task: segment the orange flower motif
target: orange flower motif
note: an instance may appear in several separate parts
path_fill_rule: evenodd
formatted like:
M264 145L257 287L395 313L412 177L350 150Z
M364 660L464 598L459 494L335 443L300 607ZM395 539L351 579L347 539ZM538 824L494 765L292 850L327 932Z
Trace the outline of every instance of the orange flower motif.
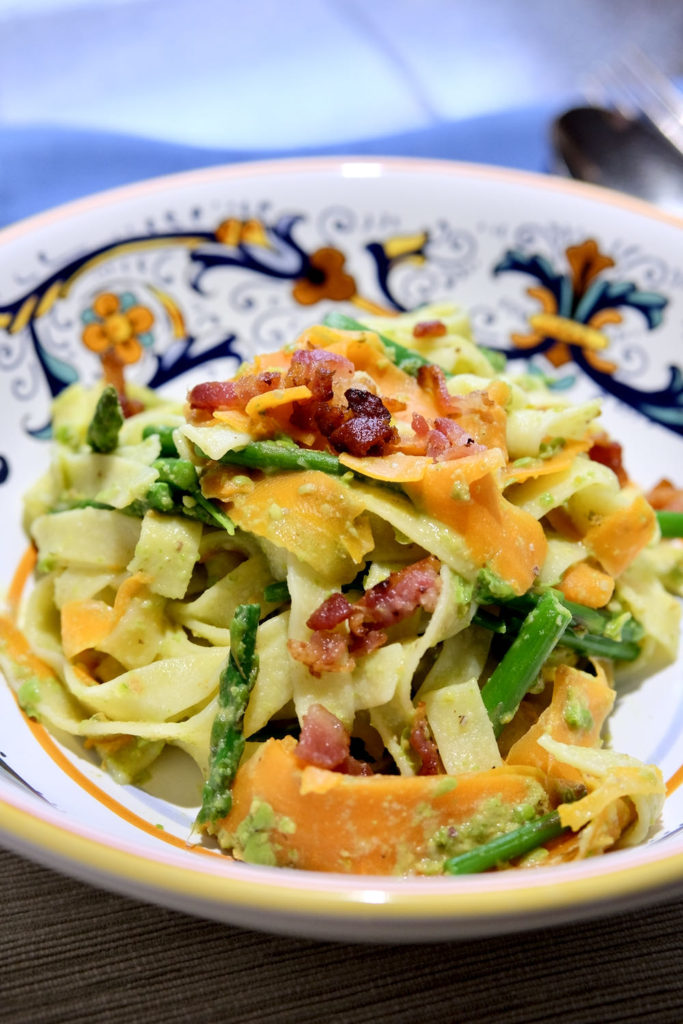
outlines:
M263 222L253 218L244 221L233 217L225 220L215 229L216 240L229 247L235 247L241 244L245 244L267 248L271 247Z
M554 339L553 344L545 350L545 356L556 368L572 361L572 347L581 349L586 360L599 371L606 374L614 373L617 368L617 364L602 357L599 353L609 346L609 340L602 330L604 325L621 322L621 314L614 308L601 309L581 319L559 314L557 296L547 285L529 287L526 292L540 303L541 311L528 317L531 332L527 334L513 333L511 337L516 347L523 349L533 349L547 338ZM587 239L582 243L566 248L566 257L571 272L564 279L570 284L574 305L578 304L596 278L605 270L615 266L615 261L609 256L601 252L595 239Z
M110 352L121 364L129 364L139 361L144 347L151 343L151 337L148 333L154 321L154 316L147 307L136 304L132 296L126 294L120 297L112 293L100 293L84 317L88 321L82 333L82 340L86 348L102 356Z
M586 239L583 243L568 247L565 252L571 271L574 295L579 296L584 295L591 282L605 270L616 265L613 258L601 252L596 241L592 239Z
M324 299L339 301L351 300L357 293L355 279L344 271L345 257L339 250L326 246L314 252L309 258L309 266L306 275L295 282L292 293L295 300L302 305L312 305Z

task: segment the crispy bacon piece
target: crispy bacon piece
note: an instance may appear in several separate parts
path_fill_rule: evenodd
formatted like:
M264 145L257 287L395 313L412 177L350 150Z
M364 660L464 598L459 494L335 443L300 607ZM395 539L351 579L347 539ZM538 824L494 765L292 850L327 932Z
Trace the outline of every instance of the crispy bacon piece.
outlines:
M667 479L661 479L647 495L647 498L653 509L679 512L683 512L683 489L676 487L672 482Z
M493 382L486 391L473 391L466 395L451 395L447 387L445 374L441 368L432 364L419 367L417 378L419 385L430 392L440 416L453 420L467 432L475 441L486 447L499 447L506 450L506 415L504 407L505 397L509 392L507 386L502 382Z
M431 732L426 716L425 702L421 701L418 705L415 713L409 738L410 745L420 759L420 767L417 774L422 776L427 775L443 774L444 770L436 743Z
M329 596L307 620L307 626L314 631L323 630L330 630L350 617L352 610L352 605L342 593L337 592Z
M420 386L431 393L438 409L444 416L459 417L476 415L486 420L497 403L493 401L486 391L473 391L466 395L452 395L448 390L444 371L433 363L419 367L417 377Z
M445 374L441 368L433 364L429 364L418 367L417 380L420 387L431 393L438 410L444 415L457 414L461 409L462 400L460 396L453 396L448 392Z
M322 705L318 703L311 705L303 717L301 733L296 753L301 760L321 768L335 769L348 757L350 749L350 737L342 722Z
M440 337L446 335L447 331L446 325L442 321L437 319L426 321L421 321L415 324L412 333L415 338L431 338Z
M386 629L406 618L420 607L429 613L434 611L441 590L440 563L433 555L395 572L369 590L357 601L351 604L341 592L331 595L308 617L307 626L314 631L309 641L288 641L288 648L292 657L308 666L311 673L317 676L323 672L336 671L351 671L355 665L354 656L364 655L384 645L387 640ZM348 631L335 633L334 627L348 621Z
M415 412L412 417L411 424L413 431L417 437L426 438L429 433L430 428L427 419L422 414Z
M433 457L437 461L453 460L485 450L485 446L478 443L460 426L453 420L443 417L437 417L434 423L434 427L428 434L426 455Z
M367 776L373 774L371 766L365 762L357 759L350 754L350 737L342 722L322 705L317 703L310 706L303 718L302 728L296 754L298 758L308 764L346 774Z
M352 671L355 663L349 655L347 637L343 634L327 630L319 630L314 632L309 641L288 640L287 644L290 655L307 666L312 675L318 677L324 672L339 672Z
M272 370L257 374L245 374L233 381L216 381L199 384L192 388L188 396L188 402L192 408L206 410L212 412L216 410L243 410L252 398L279 387L281 382L281 374Z
M391 423L391 414L382 401L381 397L361 388L349 388L344 392L348 408L344 415L344 421L328 435L328 441L336 451L347 452L354 456L383 455L388 444L397 439L397 434Z
M485 450L485 446L476 442L467 431L452 419L445 417L437 417L432 427L426 418L418 413L414 413L412 419L413 438L402 437L392 448L405 454L432 457L436 462L456 459Z
M298 349L293 353L291 363L285 378L285 387L304 385L309 386L314 402L328 401L333 397L335 379L345 379L348 383L354 372L354 364L344 356L322 349Z
M350 628L352 632L360 635L363 630L369 628L386 628L406 618L419 607L430 613L434 611L440 592L440 563L435 557L430 555L417 563L392 573L387 578L365 592L364 596L355 603L350 618Z
M607 435L603 435L596 440L588 451L588 455L590 459L606 466L614 471L622 487L628 482L628 476L623 466L622 457L622 446L617 442L611 439Z

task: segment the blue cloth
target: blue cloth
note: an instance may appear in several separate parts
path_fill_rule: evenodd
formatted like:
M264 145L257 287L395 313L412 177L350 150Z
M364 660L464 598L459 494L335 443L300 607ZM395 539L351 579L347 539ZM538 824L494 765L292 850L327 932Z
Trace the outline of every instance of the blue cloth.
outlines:
M356 142L298 149L236 150L196 147L113 133L71 129L49 125L0 126L0 225L5 225L73 199L102 190L164 174L247 160L316 155L360 155L409 156L461 160L544 172L551 169L549 125L557 111L545 106L504 112Z

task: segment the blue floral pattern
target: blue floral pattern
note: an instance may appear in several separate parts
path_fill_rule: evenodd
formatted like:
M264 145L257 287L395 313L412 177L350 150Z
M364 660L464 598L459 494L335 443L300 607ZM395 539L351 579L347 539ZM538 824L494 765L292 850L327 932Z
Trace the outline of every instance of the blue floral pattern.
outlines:
M355 212L337 206L320 214L315 226L304 213L289 212L269 217L264 210L226 217L215 228L178 229L174 215L168 214L169 231L150 223L147 232L127 235L54 264L0 307L0 367L9 375L13 398L30 405L39 393L50 399L77 379L95 380L101 369L97 356L116 350L136 381L158 389L202 371L206 376L231 371L256 348L281 344L314 319L322 318L329 303L351 303L358 319L365 312L391 314L446 296L481 267L483 246L476 232L443 220L402 228L399 218L379 218L369 223L361 242ZM570 362L584 378L656 424L683 435L683 373L677 365L667 366L667 379L658 387L646 387L625 378L619 363L606 356L611 331L628 314L636 313L649 334L664 322L669 300L662 291L648 288L620 273L619 256L606 255L594 239L584 237L565 247L556 260L525 245L504 249L489 265L490 294L495 302L496 282L511 274L533 280L525 292L541 309L531 310L507 291L493 312L474 308L473 320L478 339L540 373L539 356L551 370ZM36 439L49 436L49 420L32 412L23 418L25 432ZM574 386L577 374L566 374L553 381L557 388ZM0 485L9 475L8 457L0 455Z

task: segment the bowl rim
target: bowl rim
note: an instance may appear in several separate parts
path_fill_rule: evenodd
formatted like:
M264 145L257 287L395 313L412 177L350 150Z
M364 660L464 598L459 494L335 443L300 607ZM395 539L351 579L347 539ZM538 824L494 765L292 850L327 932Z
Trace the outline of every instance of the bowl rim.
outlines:
M335 156L299 156L221 164L157 176L95 192L36 213L0 228L0 247L10 243L35 231L78 215L163 191L233 179L280 174L339 172L342 176L375 178L399 173L438 174L462 178L473 177L484 180L537 188L616 207L683 229L683 217L662 209L644 200L605 187L545 173L464 161L416 157L339 155Z
M406 879L359 875L342 875L243 865L219 856L197 858L196 866L188 862L187 854L164 847L158 852L128 840L115 840L87 827L60 820L62 813L47 806L42 812L0 789L0 837L8 848L74 877L166 905L188 902L195 912L229 921L233 915L251 912L276 919L295 916L303 922L323 917L332 922L391 924L397 921L449 924L451 930L476 920L487 932L499 925L525 927L532 923L557 923L653 900L683 886L683 840L611 853L608 857L527 871L465 876Z
M328 918L334 921L379 922L391 926L397 920L450 922L452 937L458 925L475 920L491 931L499 922L515 922L513 928L540 919L568 920L618 903L643 902L683 884L683 835L660 844L598 858L572 873L557 868L493 875L419 880L419 885L387 886L387 879L373 876L343 876L269 868L260 874L258 884L221 869L222 857L190 865L184 852L166 851L156 858L147 847L115 838L66 820L51 807L38 805L0 783L0 840L10 848L80 878L146 898L161 903L189 901L196 912L230 921L236 912L254 911L271 917ZM42 211L0 229L0 249L71 218L163 192L248 178L303 174L326 174L365 178L399 175L433 175L523 186L617 208L683 230L683 218L636 198L599 186L541 173L461 161L408 157L339 155L294 157L231 163L150 178L94 193Z

